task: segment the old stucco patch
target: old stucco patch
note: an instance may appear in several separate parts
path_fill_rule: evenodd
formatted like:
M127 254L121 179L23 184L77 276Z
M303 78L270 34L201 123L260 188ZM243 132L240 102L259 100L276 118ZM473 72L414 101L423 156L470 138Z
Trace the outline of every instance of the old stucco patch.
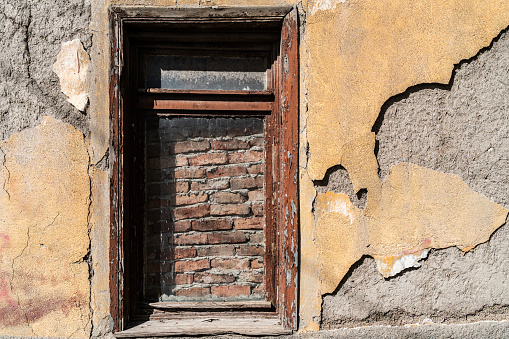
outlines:
M421 257L425 251L431 248L444 248L454 246L466 251L487 240L491 234L504 223L509 211L470 189L460 178L454 175L442 173L410 164L400 163L392 168L382 185L380 204L376 214L365 215L362 210L353 206L347 195L329 192L317 195L315 208L316 240L320 265L320 295L332 292L354 263L364 255L371 255L377 260L380 271L384 276L389 276L405 265L415 265L415 259ZM400 262L406 256L408 263Z
M53 66L53 69L59 78L61 90L66 96L69 102L79 110L84 111L88 102L88 95L87 78L90 59L81 42L79 39L76 39L62 44L61 49Z
M353 0L344 2L338 1L321 9L323 1L310 3L309 8L319 8L307 18L305 44L308 51L306 77L309 108L307 124L310 158L308 164L309 175L313 180L322 179L327 169L335 165L343 164L345 145L353 144L350 148L360 145L359 138L364 137L369 139L370 148L363 145L361 150L355 151L363 162L348 171L363 172L362 181L353 186L366 188L376 181L377 175L373 150L374 141L369 134L384 102L393 95L403 92L410 86L420 83L445 83L449 81L454 64L473 55L481 48L489 45L490 41L509 23L509 2L502 0L485 2L458 0L444 1L414 1L398 0L370 1Z
M301 179L321 180L329 168L340 164L347 169L355 191L368 188L368 205L363 212L352 206L347 195L318 195L316 199L314 227L306 225L301 226L303 249L310 233L314 235L314 244L320 254L318 261L320 278L323 283L321 292L301 288L301 300L313 299L305 293L311 293L321 301L321 294L332 292L352 265L365 253L375 257L383 274L390 275L403 268L418 265L418 260L426 254L426 249L458 245L465 250L487 240L490 234L503 223L500 211L491 215L484 210L478 211L483 219L470 230L467 241L439 232L419 237L436 227L428 228L426 222L441 223L442 229L454 229L453 235L463 228L454 221L457 216L442 213L453 210L467 218L471 214L461 206L463 199L483 199L478 195L473 197L469 188L458 178L439 183L452 182L458 191L449 191L452 201L446 201L444 206L434 206L434 220L421 222L416 217L424 210L415 209L407 212L404 200L391 201L389 189L379 180L377 160L374 153L375 141L372 128L383 104L392 96L403 92L411 86L422 83L448 83L455 63L476 54L478 50L489 45L491 41L509 22L509 3L505 1L492 1L485 3L470 1L414 1L392 0L368 2L358 0L346 1L309 1L302 57L306 75L303 79L307 94L306 101L308 108L302 123L305 128L308 147L300 149L309 161L303 165ZM426 181L428 175L445 180L441 173L399 165L391 179L403 184L400 191L413 196L410 200L421 200L427 196L427 182L410 193L404 190L415 188L415 183L408 181L410 172L414 181ZM313 306L301 303L301 330L313 330L317 328L320 315ZM316 196L316 190L303 186L301 181L301 214L307 213L307 201ZM385 228L383 221L390 217L400 221L392 224L390 229ZM409 226L402 222L408 218L417 222ZM420 201L428 208L434 204L424 201ZM351 217L359 214L363 217L358 220ZM501 208L495 205L491 211Z
M83 135L72 126L45 116L41 125L24 131L0 142L2 165L0 176L0 182L3 188L0 192L0 335L69 337L86 338L90 332L90 300L89 269L83 258L87 255L90 241L87 218L90 200L90 182L88 174L89 157L83 141Z

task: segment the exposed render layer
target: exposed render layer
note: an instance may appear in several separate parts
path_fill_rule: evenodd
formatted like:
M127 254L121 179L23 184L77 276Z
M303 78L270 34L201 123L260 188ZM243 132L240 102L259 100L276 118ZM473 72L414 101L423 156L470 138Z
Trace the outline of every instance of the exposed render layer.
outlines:
M450 1L424 1L410 2L402 0L370 1L352 0L328 6L326 10L318 10L307 18L306 45L308 52L306 69L309 107L307 126L310 157L307 170L313 180L322 179L327 169L332 166L342 164L349 170L355 188L376 188L376 160L373 153L374 141L369 134L383 103L391 96L403 92L412 85L432 82L447 83L454 65L462 59L471 57L482 47L486 46L509 23L509 2L502 0L483 2L458 0ZM359 162L347 161L353 155Z
M419 83L448 83L454 64L465 58L470 58L480 49L489 45L490 41L509 23L509 4L500 0L482 4L472 1L429 1L425 2L385 1L366 2L360 1L310 2L304 41L306 50L304 56L307 111L304 122L309 148L301 150L310 158L301 177L320 181L328 169L340 165L347 169L355 191L368 188L368 202L364 215L370 220L392 216L401 219L418 217L407 211L382 201L383 195L374 151L376 142L371 131L383 104L391 97ZM382 223L369 223L364 233L349 225L344 226L352 232L339 230L330 223L334 217L326 213L322 215L323 223L318 219L318 209L315 208L315 228L302 225L303 243L309 237L306 232L314 235L314 246L326 251L328 246L334 249L318 260L319 265L327 265L336 259L340 267L320 269L330 293L334 290L348 270L364 253L376 254L363 251L354 255L369 237L376 234L387 249L392 248L378 258L380 264L385 264L387 275L397 265L414 266L425 251L427 238L411 241L404 223L394 223L386 236ZM315 307L301 304L301 329L315 329L320 318ZM486 228L472 229L472 234L483 235L484 241L504 220L485 224ZM301 214L307 207L306 202L316 195L315 191L303 184L301 188ZM344 233L340 245L331 243L330 237L336 232ZM414 187L413 200L421 201L423 197L421 190ZM354 216L358 211L347 204L341 208ZM392 158L385 170L405 159ZM443 233L438 233L429 241L442 240ZM301 299L310 299L307 290L302 290ZM441 215L442 222L449 223L448 215ZM455 208L460 208L456 202L446 202ZM330 282L331 275L337 277L335 282ZM408 183L404 183L405 189L413 187ZM395 131L401 124L392 126ZM421 162L421 167L431 167ZM344 195L343 203L348 200ZM479 243L474 241L472 247Z
M90 182L88 174L88 155L81 133L71 126L46 116L41 125L35 128L26 130L0 143L2 164L0 175L0 255L0 335L37 336L49 336L87 338L90 332L90 293L88 264L84 261L89 249L88 218L90 199Z
M81 113L66 101L66 96L61 92L58 78L53 71L52 67L56 60L62 42L79 38L83 43L86 50L91 47L91 34L88 29L91 14L90 3L86 0L53 0L49 1L31 0L1 0L0 6L0 140L5 139L14 133L28 127L33 127L41 122L43 116L52 116L69 123L86 133L88 125L87 117Z
M337 194L330 192L318 195L316 199L315 218L320 265L321 294L332 293L353 264L365 254L373 256L381 262L382 275L388 276L394 264L404 256L416 254L430 248L444 248L454 246L466 251L483 242L487 241L491 233L504 223L508 211L479 194L472 191L455 175L441 173L413 165L401 163L392 168L390 173L383 182L379 207L374 214L365 216L362 210L355 208L345 194Z
M456 174L474 190L488 197L493 201L507 207L509 196L509 166L507 155L509 135L507 71L509 67L509 35L505 31L488 50L482 52L475 58L457 68L449 89L424 86L415 89L388 107L378 126L377 138L380 144L378 155L382 176L386 175L391 167L399 161L408 161L437 170ZM362 260L343 283L335 295L324 297L323 316L325 327L365 325L383 323L399 324L417 322L427 318L437 322L456 322L489 319L507 319L509 312L509 291L507 287L509 272L509 253L506 245L509 240L509 229L505 225L493 234L488 243L477 246L474 250L464 255L455 248L431 252L430 256L418 270L411 270L385 281L376 271L376 265L371 258Z

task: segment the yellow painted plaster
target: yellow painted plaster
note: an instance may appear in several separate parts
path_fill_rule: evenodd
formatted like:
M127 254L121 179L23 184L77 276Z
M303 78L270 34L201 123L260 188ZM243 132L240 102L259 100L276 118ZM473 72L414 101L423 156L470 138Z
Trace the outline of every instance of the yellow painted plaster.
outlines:
M88 173L89 158L83 139L83 135L72 126L45 116L41 125L14 135L8 139L0 142L2 165L0 176L0 182L3 186L0 195L0 335L33 336L49 336L87 338L90 332L90 292L88 264L82 260L88 254L89 242L88 215L90 200L90 183Z
M392 168L382 185L379 205L376 213L367 215L353 205L347 195L329 192L317 195L315 209L316 246L319 254L320 278L319 294L332 293L353 264L364 255L374 256L380 264L381 272L386 277L396 261L406 255L420 256L424 250L432 248L444 248L454 246L466 251L487 240L492 233L505 222L509 211L470 189L460 178L455 175L442 173L407 163L400 163Z
M310 1L310 14L307 19L305 42L308 52L306 84L309 108L307 126L310 156L308 164L309 175L313 180L322 179L327 169L335 165L343 164L345 145L359 145L359 150L351 152L357 153L360 161L375 162L373 152L374 143L369 147L357 141L362 137L371 138L369 134L384 102L392 96L405 91L410 86L421 83L448 83L454 65L463 59L471 57L481 48L489 45L490 41L509 24L509 2L504 0L481 1L465 0L388 0L366 1L359 0L331 1ZM362 172L362 183L355 183L353 187L367 187L378 179L376 169L372 166L360 169L351 161L349 172Z
M374 153L375 141L371 130L383 104L392 96L403 92L411 86L422 83L448 83L455 63L473 56L509 24L509 2L500 0L485 2L458 0L443 1L437 0L420 1L398 0L371 1L351 0L311 0L303 3L307 13L305 34L303 38L301 59L305 69L301 71L305 93L306 112L301 121L306 140L301 148L301 179L321 180L330 167L341 165L347 169L355 191L368 188L368 205L363 213L351 205L347 196L329 193L318 196L313 225L305 225L311 218L301 217L301 231L302 247L312 248L305 243L314 235L313 244L319 253L320 279L322 283L318 292L301 288L301 300L311 299L306 293L317 296L332 292L353 263L364 254L371 255L389 268L405 256L412 255L418 258L426 248L438 248L456 245L465 250L487 240L494 229L502 224L505 211L491 205L491 214L484 210L478 210L479 216L474 216L461 205L479 201L489 204L486 200L470 191L461 180L410 165L398 165L389 179L405 185L398 187L407 200L399 199L377 176L378 167ZM435 200L444 198L439 194L434 201L420 201L409 214L405 209L411 201L430 198L425 174L444 182L433 182L434 190L447 181L450 185L446 187L451 201ZM320 314L314 306L300 303L301 330L315 330ZM458 219L476 217L477 227L472 224L464 238L458 237ZM305 202L316 197L313 189L301 187L301 216L310 212ZM432 212L433 220L429 221L424 213ZM450 235L444 233L449 227L455 230ZM310 275L303 267L301 277ZM440 222L442 231L433 232ZM425 224L420 223L418 216L422 216ZM405 224L406 219L414 221L409 225Z

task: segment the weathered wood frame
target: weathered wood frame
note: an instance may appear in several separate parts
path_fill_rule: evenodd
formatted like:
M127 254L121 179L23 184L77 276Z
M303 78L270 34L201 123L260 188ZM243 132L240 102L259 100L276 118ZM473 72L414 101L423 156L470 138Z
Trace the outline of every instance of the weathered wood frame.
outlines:
M111 173L110 180L111 215L110 250L110 283L111 305L110 309L115 331L123 330L128 325L130 314L139 286L134 286L127 278L130 265L139 266L142 254L133 243L134 236L130 220L140 220L142 212L128 209L130 196L124 194L126 187L132 185L143 191L143 183L132 182L132 173L140 164L129 163L126 159L134 152L138 154L143 141L141 137L125 138L124 135L136 135L136 129L130 118L130 111L135 104L130 97L123 94L133 85L126 81L133 70L128 67L137 61L130 61L128 40L124 38L124 27L132 23L147 22L154 25L170 22L200 23L213 21L230 23L234 22L257 23L281 21L281 35L279 51L273 73L274 93L229 93L230 95L259 97L274 95L274 102L254 100L236 102L232 110L231 102L209 101L206 108L184 100L178 103L165 100L140 103L151 109L222 110L230 108L232 114L239 109L271 112L267 125L268 132L266 136L267 154L273 154L266 159L267 167L273 175L267 175L266 184L270 193L266 200L266 222L276 227L266 233L267 251L273 258L274 262L267 262L267 271L274 270L274 285L266 287L268 299L273 301L285 329L297 330L298 276L298 214L298 47L297 10L293 8L183 8L111 7L110 13L111 59L110 98ZM154 94L172 94L163 92ZM194 95L204 93L190 93Z

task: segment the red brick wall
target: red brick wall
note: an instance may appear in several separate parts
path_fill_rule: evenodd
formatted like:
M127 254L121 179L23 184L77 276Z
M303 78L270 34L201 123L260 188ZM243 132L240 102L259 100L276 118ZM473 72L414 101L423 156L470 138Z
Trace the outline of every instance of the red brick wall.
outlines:
M149 299L166 300L216 300L264 297L264 174L264 154L263 121L258 119L206 118L176 118L170 119L153 119L147 122L146 178L147 196L147 222L145 242L146 260L146 294Z

